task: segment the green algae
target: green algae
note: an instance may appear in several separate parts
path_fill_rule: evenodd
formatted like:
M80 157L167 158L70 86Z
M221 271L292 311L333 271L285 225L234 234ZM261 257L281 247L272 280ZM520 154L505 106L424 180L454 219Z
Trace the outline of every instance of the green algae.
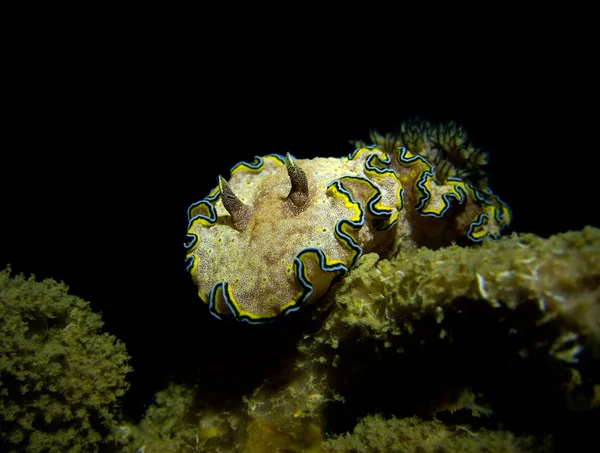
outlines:
M529 234L515 235L469 248L453 246L433 251L425 248L404 250L391 260L379 260L376 255L364 255L359 266L337 285L313 311L313 319L297 342L297 351L275 377L271 376L235 406L209 412L195 397L186 397L188 417L181 417L181 409L172 413L179 426L167 424L169 401L161 402L161 421L137 433L133 446L146 446L145 452L161 450L166 434L156 441L156 432L187 433L186 445L194 451L289 452L438 451L550 451L557 446L576 442L568 434L575 425L584 436L597 413L600 377L596 371L599 331L600 230L587 228L543 239ZM146 417L156 420L156 409L150 409ZM215 429L201 431L206 422Z
M591 439L600 404L600 377L597 366L600 334L600 230L588 227L581 231L559 234L546 239L521 233L470 248L452 246L436 250L409 248L388 261L370 254L313 309L304 329L294 340L297 345L274 375L265 375L264 381L238 401L207 402L196 384L172 384L158 394L139 424L118 420L118 398L128 389L123 377L129 370L123 344L101 331L101 318L89 310L89 304L67 293L64 285L2 274L2 355L1 403L3 429L4 445L26 451L46 451L62 439L62 451L167 452L191 451L220 452L509 451L534 452L577 447L577 443ZM66 358L82 356L68 369ZM58 379L59 375L74 369L68 379ZM40 414L50 408L51 419L46 420ZM92 390L86 372L95 378ZM93 363L85 362L86 357L96 357Z
M124 377L132 370L128 364L129 357L124 344L108 333L103 333L101 316L92 312L88 302L69 294L67 286L50 279L39 282L33 277L26 278L21 275L10 277L10 267L0 272L0 422L3 451L37 452L93 452L110 443L116 424L116 416L120 398L130 388Z

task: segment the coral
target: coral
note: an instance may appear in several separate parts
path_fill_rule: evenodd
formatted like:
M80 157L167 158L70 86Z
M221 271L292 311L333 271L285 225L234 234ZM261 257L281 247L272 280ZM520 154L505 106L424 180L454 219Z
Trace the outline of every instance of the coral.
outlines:
M329 402L338 400L338 396L327 391L327 373L316 372L312 365L303 370L296 363L293 368L282 375L282 380L276 379L257 388L249 398L244 398L245 407L244 411L249 419L246 451L251 452L285 451L298 452L319 452L324 439L325 417L323 410Z
M597 229L587 227L581 232L571 232L553 236L546 240L530 234L514 235L494 241L487 241L478 248L449 247L436 251L423 248L399 253L393 260L379 260L376 255L364 256L360 268L341 283L335 294L336 302L345 309L338 312L345 327L358 327L365 335L383 339L414 329L411 323L427 315L436 316L442 333L444 310L461 298L488 304L492 307L518 310L523 304L534 303L537 307L538 327L559 320L561 332L552 344L546 344L549 353L567 362L576 362L581 348L578 337L587 337L591 346L600 344L600 289L597 284L600 278L600 236Z
M128 453L144 445L144 452L189 450L255 452L479 451L550 451L554 448L576 449L577 438L589 442L598 412L600 374L597 367L600 342L600 230L588 227L582 231L560 234L544 239L526 233L483 242L479 247L450 246L433 251L425 248L402 250L392 259L380 259L374 254L363 255L358 265L311 312L313 319L303 330L295 353L277 375L272 375L236 405L209 410L191 391L176 387L163 392L142 423L145 434L129 445Z
M111 442L119 400L129 387L124 377L132 370L128 365L129 357L123 343L107 333L100 332L103 324L100 315L91 312L89 303L68 293L68 287L49 279L39 283L32 277L26 279L21 275L10 278L10 267L0 272L0 426L2 451L39 452L92 452Z
M458 241L480 242L484 237L498 237L511 220L510 210L476 175L487 159L482 151L468 144L463 130L454 124L435 126L425 122L402 124L400 135L371 134L375 143L370 145L358 144L358 148L347 157L297 160L291 156L268 155L249 163L242 162L233 167L229 182L219 176L219 185L204 199L192 204L188 210L187 268L198 288L198 294L216 318L231 317L250 323L269 321L282 314L288 314L321 298L331 285L353 268L362 254L373 252L388 258L401 250L416 246L440 247Z
M122 453L177 453L183 451L213 452L240 451L247 453L265 453L279 451L302 452L320 452L323 439L322 416L317 419L306 417L298 410L293 414L286 413L287 409L298 404L292 398L304 398L305 386L297 383L284 387L278 396L270 393L270 389L259 388L254 394L230 410L211 408L199 401L196 395L197 390L184 385L171 383L166 389L157 393L154 404L150 406L139 425L124 425L119 428L124 434L121 439ZM300 390L294 394L294 388Z
M124 425L119 428L126 434L120 442L125 445L121 451L135 453L178 453L183 451L198 452L204 452L223 451L231 448L236 437L235 429L240 425L239 416L222 411L217 412L208 408L200 409L195 400L195 389L172 383L167 388L157 393L155 397L155 404L151 405L139 425Z
M348 433L328 440L324 443L325 451L334 452L373 453L381 452L424 453L449 453L458 451L467 453L490 452L500 453L537 452L550 451L551 443L549 437L539 440L531 436L517 436L512 433L500 430L494 431L483 429L474 432L467 426L458 425L450 427L437 420L427 421L423 420L418 417L410 417L403 419L392 418L387 420L380 415L364 417L354 429L352 434Z
M308 341L301 343L298 364L326 373L330 388L347 401L336 409L328 407L328 417L351 419L378 410L399 416L437 415L451 421L455 416L469 424L500 423L538 433L566 433L571 421L595 410L595 391L600 381L596 365L600 348L600 230L589 227L580 232L570 232L543 239L527 233L485 242L478 248L447 247L436 251L422 248L401 252L391 260L380 260L374 255L364 255L358 267L334 288L331 297L332 309L319 332ZM328 371L318 364L332 364ZM324 391L325 400L332 394Z

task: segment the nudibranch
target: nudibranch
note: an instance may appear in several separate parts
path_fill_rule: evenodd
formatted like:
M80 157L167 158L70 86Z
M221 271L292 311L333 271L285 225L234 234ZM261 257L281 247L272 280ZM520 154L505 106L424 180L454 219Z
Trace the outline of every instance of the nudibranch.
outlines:
M218 185L203 199L191 205L188 210L187 268L197 286L200 298L208 304L210 313L220 319L231 317L250 323L270 321L283 314L288 314L319 299L337 279L344 277L363 253L377 252L381 257L390 257L403 247L426 246L435 248L461 241L481 242L485 237L496 238L511 221L510 209L488 187L482 168L487 162L487 154L467 143L465 130L454 123L437 126L419 120L401 124L398 133L383 136L375 132L371 133L372 144L356 143L356 148L348 157L303 159L273 154L235 165L228 181L219 176Z

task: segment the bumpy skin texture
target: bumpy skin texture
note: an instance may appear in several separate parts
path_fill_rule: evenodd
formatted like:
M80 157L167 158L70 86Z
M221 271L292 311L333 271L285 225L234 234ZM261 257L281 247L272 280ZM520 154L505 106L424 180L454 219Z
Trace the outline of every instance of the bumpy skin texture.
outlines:
M453 124L436 128L419 126L411 126L398 135L372 135L374 144L367 146L361 143L349 157L296 160L291 156L270 155L256 158L252 163L241 163L232 168L229 182L223 181L204 199L191 205L188 211L187 267L197 285L200 298L208 304L210 312L218 318L229 316L251 323L268 321L318 300L336 279L343 277L363 253L375 252L386 258L402 249L417 246L440 247L466 238L477 243L487 237L497 237L510 221L510 211L506 205L478 180L469 180L468 175L479 174L478 169L484 160L480 150L465 145L464 131ZM455 162L462 163L468 171L457 170ZM404 140L413 150L402 144Z

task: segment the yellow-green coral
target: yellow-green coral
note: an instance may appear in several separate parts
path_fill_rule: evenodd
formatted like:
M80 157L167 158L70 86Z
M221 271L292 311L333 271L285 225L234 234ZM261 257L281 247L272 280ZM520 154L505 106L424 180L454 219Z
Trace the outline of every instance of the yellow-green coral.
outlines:
M394 259L378 261L378 256L363 256L362 264L341 283L336 295L336 301L344 307L343 314L344 323L367 329L377 336L401 333L412 321L428 313L443 319L445 308L460 297L477 300L495 307L501 305L514 310L524 303L535 301L540 311L540 323L549 322L560 316L564 331L551 348L553 354L567 361L576 361L580 349L575 341L578 336L587 336L594 345L600 342L600 287L600 231L587 226L582 232L570 232L544 239L528 234L505 237L493 242L485 242L478 248L449 247L435 251L423 248L399 253Z
M346 275L363 253L375 252L384 257L392 256L399 250L416 245L436 248L466 238L477 243L487 237L497 237L510 222L510 212L507 206L467 170L481 166L485 160L481 151L467 144L462 130L451 124L435 127L423 122L421 134L411 132L412 139L403 144L404 135L382 137L375 133L373 145L361 145L347 157L297 160L290 156L268 155L249 163L243 162L232 168L229 182L219 177L219 185L204 199L190 206L187 250L188 268L197 286L200 298L209 305L210 313L219 318L232 315L239 320L254 323L272 319L281 314L287 314L322 297L334 281ZM460 162L466 171L453 170Z
M561 406L587 411L594 408L593 384L596 377L578 369L581 354L600 346L600 230L587 228L580 232L565 233L546 239L527 234L486 241L478 248L449 247L434 251L425 248L402 251L392 260L379 260L375 254L364 255L360 265L335 287L328 297L332 305L319 331L299 341L299 354L288 374L288 380L278 388L264 386L252 395L250 409L272 412L280 427L295 423L294 414L303 414L302 423L333 423L336 416L330 409L333 404L342 414L356 405L355 399L368 401L366 408L375 411L384 406L399 413L409 410L423 414L467 412L471 418L496 417L497 405L490 404L496 397L488 391L480 395L471 389L472 380L485 389L502 370L503 361L489 376L481 377L477 363L493 363L497 352L517 371L536 363L547 384L526 383L536 374L517 375L510 400L535 388L536 397L547 401L548 409L535 406L536 399L503 410L561 413ZM535 451L537 437L516 437L508 432L471 428L466 424L458 431L439 422L426 422L413 432L433 436L437 431L446 433L436 446L482 449L509 448L516 443L525 451ZM381 430L372 436L385 436L392 445L409 449L416 439L405 438L392 426L415 425L413 420L379 424ZM325 442L325 446L336 451L370 451L352 448L352 443ZM491 326L501 326L493 333L481 332L475 323L485 321ZM447 358L451 350L454 356L446 363L427 363L428 359ZM399 374L386 380L385 374L396 368ZM319 404L309 404L311 395L318 395ZM478 356L479 352L491 354L489 358ZM332 402L348 399L348 405ZM461 360L470 367L460 367ZM388 406L397 399L397 406Z
M331 306L319 305L312 314L319 317L297 339L297 353L236 405L209 410L191 390L178 387L160 393L125 452L179 451L261 452L464 451L550 451L557 446L572 446L565 424L570 420L589 422L598 403L599 376L593 374L593 351L600 343L600 293L600 230L588 228L543 239L529 234L515 235L470 248L451 246L437 250L419 249L403 250L390 261L369 253L326 297ZM340 426L338 419L348 412L351 418ZM514 421L522 412L526 414L517 426Z
M473 430L468 426L462 425L450 427L437 420L426 421L417 417L384 419L380 414L363 418L354 429L353 433L338 436L325 442L323 450L334 453L350 452L355 453L375 453L380 452L397 453L451 453L455 452L476 453L492 452L497 453L527 453L551 451L551 440L549 436L541 440L530 436L518 436L508 431L493 431L485 429Z
M100 315L92 312L88 303L68 293L67 286L49 279L39 283L32 277L26 279L21 275L10 278L10 268L0 272L0 424L2 428L1 451L38 452L94 452L109 442L116 427L115 416L119 401L128 388L125 375L132 370L128 365L129 357L123 343L107 333L101 333L102 323Z
M235 443L241 443L245 437L243 430L235 431L243 424L240 415L198 406L195 401L195 390L182 385L170 384L167 388L157 393L155 397L155 403L151 405L138 426L124 425L119 429L128 434L120 441L124 445L121 451L125 453L151 453L210 452L235 451Z

